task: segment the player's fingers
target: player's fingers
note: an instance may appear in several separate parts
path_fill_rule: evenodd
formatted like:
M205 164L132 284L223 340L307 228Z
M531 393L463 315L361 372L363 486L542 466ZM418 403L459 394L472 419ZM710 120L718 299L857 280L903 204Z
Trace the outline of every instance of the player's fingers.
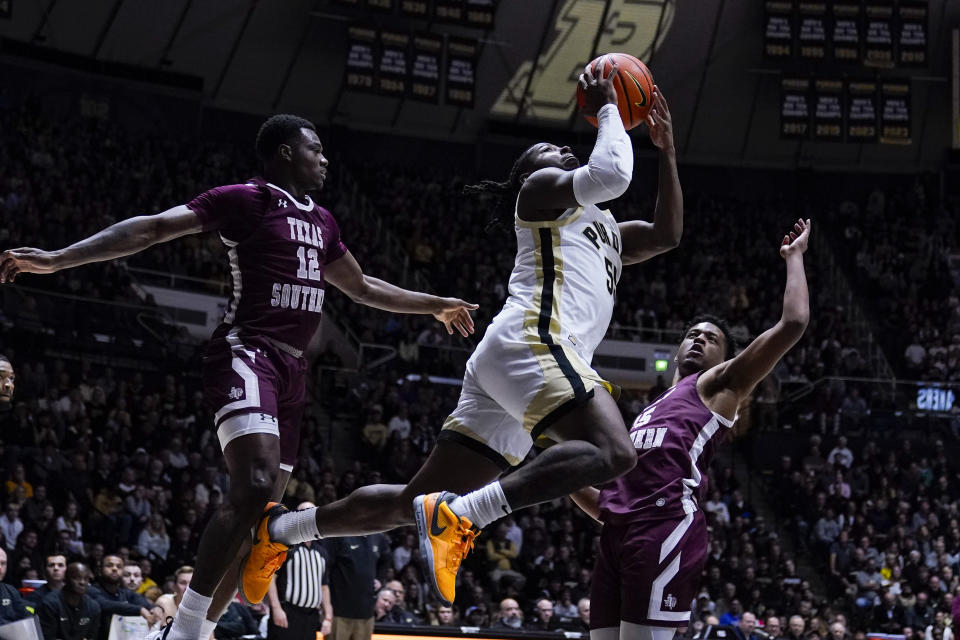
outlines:
M580 74L579 77L578 81L580 86L585 90L587 87L587 81L584 74Z
M470 303L462 300L458 300L459 303L464 307L469 310L475 310L479 308L479 305L475 303Z
M595 81L595 77L592 69L590 64L585 66L583 76L588 84L593 84Z
M786 246L790 244L790 240L789 236L785 235L782 241L782 246Z

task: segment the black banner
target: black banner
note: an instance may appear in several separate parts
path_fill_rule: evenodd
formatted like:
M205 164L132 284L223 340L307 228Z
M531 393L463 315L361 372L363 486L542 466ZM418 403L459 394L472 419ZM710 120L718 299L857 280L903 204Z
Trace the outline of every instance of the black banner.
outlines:
M789 0L766 0L765 5L766 16L765 21L764 50L765 56L772 58L791 58L794 54L794 38L796 25L793 2Z
M847 0L835 0L832 6L832 28L830 40L833 60L840 62L859 62L861 56L862 10L860 3Z
M439 87L443 41L441 36L433 34L422 33L413 35L413 50L409 92L411 98L432 102L439 102Z
M799 55L801 59L816 60L822 60L826 57L827 47L827 7L826 2L806 2L801 0L799 4Z
M389 95L401 96L407 92L407 81L409 69L408 54L410 36L406 33L393 31L383 30L380 35L379 75L377 79L377 87L380 92Z
M463 24L465 20L466 8L464 0L434 0L434 16L438 21L459 23Z
M366 6L376 11L389 12L393 12L395 4L395 0L366 0Z
M377 31L373 27L351 26L348 30L348 54L346 66L346 88L363 91L374 91L374 68Z
M869 143L877 141L878 133L878 107L877 82L872 80L850 80L847 86L847 142Z
M911 144L911 101L909 80L895 80L893 81L884 81L881 86L881 125L880 142L888 144Z
M361 0L334 0L335 3L348 6L359 7L361 4Z
M419 18L428 18L429 16L430 5L429 0L400 0L400 11L402 15Z
M781 103L781 126L780 130L781 138L788 139L808 139L810 134L810 119L811 109L810 80L805 78L782 78L781 83L782 94Z
M894 63L893 48L893 35L895 31L893 0L881 1L873 0L865 3L865 41L863 61L865 65L879 67L892 67Z
M13 4L13 0L0 0L0 19L12 19Z
M928 11L928 0L900 0L899 7L897 38L897 64L903 66L916 66L921 67L927 65Z
M457 38L450 36L448 42L446 93L446 103L467 107L473 107L475 98L476 74L476 64L478 52L478 41L471 39Z
M844 114L843 103L843 82L839 80L820 79L815 81L814 100L814 122L813 139L823 141L842 141L844 132L843 119Z
M494 18L496 7L495 0L467 0L465 20L465 25L487 29L492 29L494 26Z

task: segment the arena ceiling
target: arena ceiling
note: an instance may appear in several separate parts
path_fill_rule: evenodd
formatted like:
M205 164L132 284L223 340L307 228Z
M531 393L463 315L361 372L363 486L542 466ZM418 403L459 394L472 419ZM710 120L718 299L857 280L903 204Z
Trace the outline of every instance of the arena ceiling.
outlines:
M573 115L573 76L596 51L623 50L646 60L671 104L681 156L689 162L770 166L894 170L933 166L942 160L949 141L949 60L950 26L960 24L960 3L949 0L929 0L929 68L910 72L900 70L881 73L913 79L913 145L899 146L787 141L779 139L780 68L763 58L763 1L711 0L500 0L491 32L394 16L374 16L377 26L480 38L475 109L438 105L343 90L348 25L366 17L331 0L84 0L12 0L12 18L0 21L0 36L105 61L201 76L204 104L251 113L290 111L305 114L319 122L466 142L540 135L536 130L586 130L586 125ZM875 77L876 70L854 69L842 73Z

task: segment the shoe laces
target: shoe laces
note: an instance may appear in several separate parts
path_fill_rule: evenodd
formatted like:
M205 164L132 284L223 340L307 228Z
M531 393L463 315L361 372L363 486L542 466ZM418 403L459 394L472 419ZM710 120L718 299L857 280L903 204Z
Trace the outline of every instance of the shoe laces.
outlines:
M450 564L453 571L457 571L461 563L475 546L475 539L478 534L464 519L460 518L457 525L456 534L460 539L453 545Z
M283 564L286 558L286 551L282 552L279 552L266 558L262 567L259 572L259 575L264 578L272 577L280 568Z

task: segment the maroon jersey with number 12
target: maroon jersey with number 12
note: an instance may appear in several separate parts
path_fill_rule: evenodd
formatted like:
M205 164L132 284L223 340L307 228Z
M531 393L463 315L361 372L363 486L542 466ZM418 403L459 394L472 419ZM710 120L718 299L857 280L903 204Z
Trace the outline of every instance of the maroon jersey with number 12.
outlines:
M324 291L324 268L347 252L340 236L340 230L331 213L307 198L307 203L299 202L288 192L260 178L254 178L246 183L217 187L199 195L186 205L201 219L204 231L217 230L227 248L232 276L232 295L224 314L223 323L214 336L224 334L232 327L238 327L242 335L265 336L304 351L320 323Z

